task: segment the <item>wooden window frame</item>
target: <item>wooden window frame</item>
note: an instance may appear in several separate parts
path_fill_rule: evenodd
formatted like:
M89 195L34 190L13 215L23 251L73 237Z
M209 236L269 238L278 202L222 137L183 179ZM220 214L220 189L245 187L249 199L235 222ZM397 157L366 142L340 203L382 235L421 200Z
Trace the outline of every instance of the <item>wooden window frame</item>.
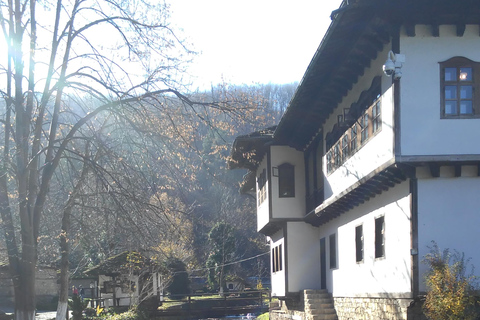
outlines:
M355 227L355 242L356 262L359 263L363 263L364 259L364 241L363 224Z
M336 269L337 267L337 248L336 233L329 235L329 257L330 269Z
M375 259L380 259L385 258L385 216L380 216L376 218L375 219Z
M381 106L379 101L376 101L373 106L371 110L372 121L372 134L374 134L381 129L382 124L381 111Z
M275 273L279 271L283 270L283 259L282 244L280 244L272 248L272 273Z
M369 138L369 134L370 124L371 123L368 110L364 113L360 119L361 132L360 136L361 136L360 140L362 146Z
M266 199L266 186L267 182L266 169L263 169L257 179L257 199L258 203L257 206L260 206Z
M460 57L458 56L439 63L440 67L440 77L441 111L441 119L465 119L480 118L480 62L473 61L465 57ZM472 114L462 114L459 105L461 101L469 101L472 101ZM472 68L472 77L471 81L459 79L461 75L460 70L462 68ZM447 101L454 101L458 102L456 106L457 110L456 114L446 114L446 105ZM466 98L462 99L461 94L461 86L472 86L472 98L470 99ZM447 86L452 86L456 87L456 98L447 99L445 95L445 90ZM445 72L447 68L456 68L456 80L445 80Z
M278 166L278 182L279 198L288 198L295 197L295 166L289 163L284 163Z

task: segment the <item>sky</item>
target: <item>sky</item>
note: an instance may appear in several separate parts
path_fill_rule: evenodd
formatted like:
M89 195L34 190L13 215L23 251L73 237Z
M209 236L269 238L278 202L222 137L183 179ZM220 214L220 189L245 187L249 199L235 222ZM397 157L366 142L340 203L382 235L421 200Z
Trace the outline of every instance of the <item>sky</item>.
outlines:
M225 80L227 83L240 84L273 83L280 84L300 81L331 22L330 13L340 6L341 0L170 0L171 10L171 21L173 25L183 29L184 35L194 45L193 49L201 53L190 67L189 73L195 76L193 85L199 88L208 88Z

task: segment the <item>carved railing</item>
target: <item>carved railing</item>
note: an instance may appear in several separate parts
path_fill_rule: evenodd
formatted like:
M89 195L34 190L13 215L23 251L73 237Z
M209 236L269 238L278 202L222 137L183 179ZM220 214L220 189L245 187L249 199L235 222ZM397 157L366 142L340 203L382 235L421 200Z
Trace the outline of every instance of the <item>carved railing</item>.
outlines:
M326 154L326 158L327 174L330 174L340 167L364 145L381 130L382 125L381 110L381 104L380 99L377 99L340 137L331 147Z

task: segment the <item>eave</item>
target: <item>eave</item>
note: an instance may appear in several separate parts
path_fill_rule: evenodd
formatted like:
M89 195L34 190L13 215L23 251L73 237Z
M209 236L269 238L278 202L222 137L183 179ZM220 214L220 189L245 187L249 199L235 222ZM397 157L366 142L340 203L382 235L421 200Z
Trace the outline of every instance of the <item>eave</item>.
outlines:
M407 169L398 164L394 164L394 159L392 161L360 180L352 186L336 196L329 199L324 202L305 217L305 221L315 226L323 225L367 201L375 196L387 191L391 188L407 179L406 173Z
M431 25L432 36L439 36L439 25L456 25L457 35L462 37L466 24L480 24L480 6L477 1L468 0L350 0L343 2L340 8L332 13L333 21L312 60L275 132L275 143L285 144L302 151L317 133L334 110L362 75L386 44L390 42L392 35L398 34L402 25L408 36L415 36L415 24Z
M273 133L276 127L274 126L245 135L240 136L236 138L233 144L230 157L227 163L229 169L245 168L251 171L255 171L266 152L269 144L273 141Z

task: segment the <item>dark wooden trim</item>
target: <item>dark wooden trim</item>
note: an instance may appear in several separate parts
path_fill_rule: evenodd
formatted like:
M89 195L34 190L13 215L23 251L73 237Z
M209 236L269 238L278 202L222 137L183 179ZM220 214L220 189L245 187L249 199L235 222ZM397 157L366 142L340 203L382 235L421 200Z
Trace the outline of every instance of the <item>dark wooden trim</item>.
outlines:
M462 166L460 164L456 164L455 166L454 164L455 176L456 177L461 177Z
M271 148L269 147L266 153L267 153L267 170L267 174L268 192L267 190L268 203L269 221L272 221L273 217L273 203L272 194L273 196L272 185L273 182L272 179L271 156ZM257 209L258 211L258 206Z
M418 296L419 290L419 268L418 245L418 179L410 179L411 208L411 272L411 289L414 297Z
M460 155L450 154L446 154L444 155L412 155L400 156L396 157L397 161L401 163L408 163L413 164L418 163L422 164L423 163L434 162L447 163L458 162L466 164L470 163L473 164L477 164L480 160L480 154L464 154Z
M416 33L415 32L415 24L410 22L409 23L405 23L405 27L406 33L408 37L415 37Z
M432 177L439 177L440 175L440 167L438 163L430 163L428 164Z
M400 89L401 91L400 83L400 79L394 80L392 76L393 94L393 142L393 152L395 156L401 154L401 108ZM395 53L400 53L400 26L395 26L392 38L392 51Z
M432 36L435 37L439 37L439 25L437 24L432 24L431 27Z
M397 184L401 183L407 179L402 170L395 165L395 159L392 159L352 185L340 193L331 197L325 201L313 211L309 212L305 217L305 222L317 226L322 225L346 212L370 199L375 197L380 193L385 191Z
M458 23L456 26L456 35L459 37L463 37L466 27L465 23Z

